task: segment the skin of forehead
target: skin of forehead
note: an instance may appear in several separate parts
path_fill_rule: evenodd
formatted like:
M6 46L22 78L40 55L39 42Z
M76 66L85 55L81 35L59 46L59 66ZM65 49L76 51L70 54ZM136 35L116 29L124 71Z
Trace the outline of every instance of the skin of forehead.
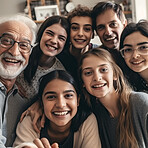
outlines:
M16 21L9 21L5 22L1 24L0 25L0 35L2 35L2 34L7 32L8 33L9 32L13 34L13 32L18 34L19 35L23 37L23 36L28 39L31 40L32 38L31 30L30 29L27 25L22 22Z

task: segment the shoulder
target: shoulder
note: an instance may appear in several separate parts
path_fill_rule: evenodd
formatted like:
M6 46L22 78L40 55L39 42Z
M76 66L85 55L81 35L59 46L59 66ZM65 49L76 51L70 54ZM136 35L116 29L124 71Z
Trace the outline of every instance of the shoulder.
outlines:
M79 131L83 131L83 132L87 130L90 130L95 129L95 131L98 127L96 118L94 114L92 114L94 113L90 114L87 118L82 124L79 129Z
M36 132L33 128L31 118L30 116L26 116L21 123L19 122L17 126L16 133L16 138L13 145L16 146L22 144L20 143L28 142L32 142L35 138L39 138L39 133Z
M131 102L135 104L139 103L142 104L140 103L147 104L148 106L148 93L142 92L137 92L133 91L130 96L130 98Z
M148 113L148 94L143 92L132 92L130 96L130 102L132 109L133 113L137 113L136 114L138 113L142 115L143 114L144 115Z
M88 116L88 117L83 123L80 127L78 131L74 133L74 148L79 148L77 147L86 148L91 148L89 147L93 146L93 148L100 148L101 146L101 144L99 134L97 122L95 115L93 113Z

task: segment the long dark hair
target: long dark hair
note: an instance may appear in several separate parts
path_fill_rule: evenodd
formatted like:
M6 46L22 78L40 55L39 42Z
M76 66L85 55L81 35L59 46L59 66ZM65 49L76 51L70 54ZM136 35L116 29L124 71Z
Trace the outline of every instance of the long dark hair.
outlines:
M61 70L55 70L45 75L40 78L40 82L38 94L38 98L40 98L41 100L43 92L47 84L51 81L55 79L59 79L69 83L73 86L77 94L77 97L81 96L80 95L80 90L78 86L78 85L74 79L67 71ZM72 120L71 128L74 132L78 130L80 126L88 116L90 113L89 106L88 108L87 104L84 99L80 98L79 105L78 109L76 114Z
M129 23L124 29L121 35L120 42L120 49L124 48L123 47L123 44L126 37L135 32L140 32L143 36L148 37L148 21L146 20L141 20L137 23ZM121 67L127 78L129 82L132 86L135 91L142 91L146 90L147 92L147 87L146 87L144 82L145 80L138 74L140 73L135 72L132 70L131 69L127 71L123 68L125 67Z
M30 85L31 83L31 81L36 72L40 59L43 53L41 49L40 48L40 43L43 33L47 27L48 27L54 24L60 24L65 30L67 34L67 38L64 48L68 47L69 43L69 35L70 29L69 24L67 18L63 17L65 16L60 16L56 15L58 16L52 16L46 19L42 24L39 29L37 34L36 45L33 49L29 59L28 65L24 71L24 78Z

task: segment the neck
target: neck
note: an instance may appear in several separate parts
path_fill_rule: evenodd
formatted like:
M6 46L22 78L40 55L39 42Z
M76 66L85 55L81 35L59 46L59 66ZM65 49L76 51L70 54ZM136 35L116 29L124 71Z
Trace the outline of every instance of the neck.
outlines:
M3 83L7 89L7 93L11 90L15 83L16 79L5 79L1 77L0 78L1 83Z
M81 50L83 49L78 49L73 46L71 46L70 49L71 56L72 54L76 59L80 59L79 58L81 55Z
M54 58L56 57L50 57L43 54L40 59L39 64L40 67L47 68L51 68L53 65L56 59Z
M110 114L110 116L114 118L119 116L119 109L118 105L119 101L119 95L115 92L110 95L108 96L110 97L105 97L101 99L99 99L99 100L108 111Z
M71 122L67 124L69 125L64 126L60 127L62 126L57 126L51 123L50 124L49 128L48 129L48 134L51 140L51 143L55 142L60 143L64 141L68 136L70 132L70 129L71 123Z
M148 67L147 69L139 73L139 74L148 84L148 77L147 72L148 74Z

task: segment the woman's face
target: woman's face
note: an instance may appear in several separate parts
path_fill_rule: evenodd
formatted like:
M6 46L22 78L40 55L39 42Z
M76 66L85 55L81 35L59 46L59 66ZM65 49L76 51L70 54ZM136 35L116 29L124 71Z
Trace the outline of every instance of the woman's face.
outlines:
M130 68L134 71L140 73L141 73L148 69L148 37L147 37L143 35L139 32L135 32L131 34L126 37L123 43L124 49L128 49L128 52L130 49L131 53L131 56L127 57L126 59L125 57L125 61L129 68ZM138 51L145 51L143 50L147 50L147 54L142 54Z
M67 34L65 29L59 24L54 24L52 25L48 27L47 27L43 33L40 43L40 47L44 54L48 56L54 56L60 53L63 49L67 39Z
M90 17L86 16L85 17L81 16L82 17L78 16L76 16L72 18L71 21L70 37L71 42L74 47L78 49L82 49L86 47L89 43L92 37L93 32L92 29L92 19Z
M72 118L76 115L77 111L78 102L77 98L77 94L73 86L69 83L65 81L58 79L54 79L47 84L43 92L42 98L44 109L45 116L50 120L50 125L56 127L69 127L69 126L71 123Z
M113 75L113 70L111 65L106 61L101 58L98 57L94 55L89 55L91 56L87 57L83 60L82 67L82 78L84 85L84 86L89 93L94 96L98 98L101 100L107 97L111 98L110 97L110 96L115 90L113 84L113 80L116 80Z

